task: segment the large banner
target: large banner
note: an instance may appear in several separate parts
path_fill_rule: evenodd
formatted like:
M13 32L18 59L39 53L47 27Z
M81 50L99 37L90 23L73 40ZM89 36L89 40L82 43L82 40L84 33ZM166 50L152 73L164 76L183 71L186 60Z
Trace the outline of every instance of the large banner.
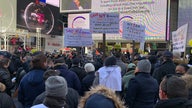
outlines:
M173 47L173 51L175 51L184 52L186 47L186 41L188 28L188 24L186 24L182 26L176 30L177 31L172 32L172 37Z
M119 33L119 14L117 13L90 13L90 29L92 33Z
M121 16L120 22L123 22L121 21L126 20L133 23L144 25L146 26L146 32L145 30L146 38L144 39L151 40L165 40L166 32L167 5L167 0L92 0L92 8L92 12L107 12L105 13L115 12L120 13L120 18Z
M145 26L132 23L128 22L124 22L123 25L123 32L122 37L125 39L130 40L134 40L140 42L144 42L145 41L144 36L145 38Z
M64 31L64 45L65 47L69 46L78 47L78 46L80 47L91 46L93 43L92 36L90 30L86 29L78 29L80 28L75 29L69 28L65 28Z

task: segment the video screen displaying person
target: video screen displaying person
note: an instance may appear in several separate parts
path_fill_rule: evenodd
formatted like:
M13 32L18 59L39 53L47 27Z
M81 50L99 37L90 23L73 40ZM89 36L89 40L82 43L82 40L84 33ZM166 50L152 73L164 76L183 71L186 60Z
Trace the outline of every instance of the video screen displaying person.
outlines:
M91 9L91 0L69 0L71 1L67 0L61 0L61 5L60 3L62 12L77 12L86 11L90 11Z

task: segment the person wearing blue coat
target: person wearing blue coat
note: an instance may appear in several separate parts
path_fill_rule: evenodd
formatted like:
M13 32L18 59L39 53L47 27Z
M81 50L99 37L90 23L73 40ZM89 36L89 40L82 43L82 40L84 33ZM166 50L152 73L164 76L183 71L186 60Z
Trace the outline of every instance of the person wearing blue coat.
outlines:
M54 60L54 66L55 64L54 69L60 71L60 76L64 77L66 79L68 87L71 88L72 88L78 92L79 93L81 93L81 83L79 78L76 74L75 72L69 70L66 65L64 60L65 59L61 57L59 58Z
M45 91L45 86L43 78L43 75L46 69L46 56L42 53L39 54L33 57L32 62L32 68L22 79L19 86L18 91L18 100L23 104L24 108L30 108L32 105L35 98L40 94Z

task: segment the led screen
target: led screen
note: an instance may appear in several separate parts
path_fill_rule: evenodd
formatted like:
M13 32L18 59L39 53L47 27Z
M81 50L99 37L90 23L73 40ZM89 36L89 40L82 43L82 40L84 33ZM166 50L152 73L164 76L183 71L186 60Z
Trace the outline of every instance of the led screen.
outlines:
M44 0L38 2L33 0L17 0L17 28L27 29L31 32L36 32L36 28L41 28L41 33L44 34L58 35L62 35L62 23L58 21L60 17L59 8L60 7L57 7L52 4L51 5L46 3L46 1Z
M93 0L92 3L92 12L116 12L121 13L120 16L120 32L119 37L121 34L123 29L122 26L123 21L127 21L138 24L146 26L145 33L146 34L145 39L148 40L165 40L166 32L166 25L167 7L167 0Z

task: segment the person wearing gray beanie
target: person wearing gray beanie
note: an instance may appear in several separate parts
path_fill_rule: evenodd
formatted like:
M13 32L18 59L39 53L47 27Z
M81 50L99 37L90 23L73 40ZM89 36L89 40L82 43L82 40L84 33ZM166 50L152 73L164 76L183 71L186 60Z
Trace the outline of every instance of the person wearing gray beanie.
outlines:
M137 64L137 65L136 71L147 72L145 73L150 73L151 69L151 64L149 60L145 59L144 60L140 60Z
M158 98L159 88L157 80L153 78L150 74L151 67L151 63L146 59L142 59L144 60L140 60L137 64L137 66L135 70L135 77L132 78L129 82L125 98L125 101L129 108L153 108Z
M68 92L67 82L66 81L63 77L59 76L50 76L45 82L45 87L46 91L45 92L45 96L46 96L43 102L43 104L36 105L31 108L48 108L46 107L51 108L64 108L66 105L67 107L66 102L66 96Z

